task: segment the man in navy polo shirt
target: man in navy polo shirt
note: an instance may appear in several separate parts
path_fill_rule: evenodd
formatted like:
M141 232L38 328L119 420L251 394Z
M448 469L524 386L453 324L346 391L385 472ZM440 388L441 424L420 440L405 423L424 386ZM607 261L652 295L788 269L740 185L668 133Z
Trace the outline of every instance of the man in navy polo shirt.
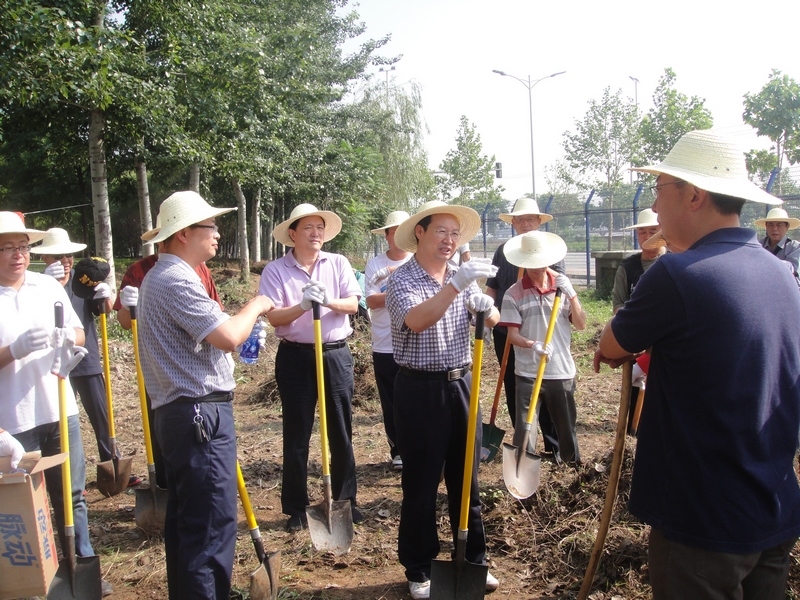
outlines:
M686 252L662 256L640 279L630 299L604 328L594 363L620 363L631 354L653 348L648 378L648 399L642 413L630 498L629 511L650 525L649 566L654 599L784 598L791 550L800 532L800 490L793 468L800 422L800 301L792 275L778 259L763 251L753 231L739 227L739 215L746 200L768 204L781 202L748 181L743 153L732 143L711 131L694 131L683 136L661 164L636 170L657 175L655 211L664 236ZM747 273L769 282L770 294L752 286Z

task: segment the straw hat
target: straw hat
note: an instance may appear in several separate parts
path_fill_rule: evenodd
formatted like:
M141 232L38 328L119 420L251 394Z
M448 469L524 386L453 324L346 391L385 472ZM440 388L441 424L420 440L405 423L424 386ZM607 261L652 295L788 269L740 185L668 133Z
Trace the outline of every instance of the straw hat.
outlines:
M292 247L295 245L288 233L289 227L296 221L302 218L310 216L320 216L323 220L325 224L323 243L331 240L341 231L342 223L340 217L333 212L329 211L320 211L314 205L305 203L297 206L292 210L289 218L275 227L273 231L272 236L280 243L288 247Z
M459 244L468 243L476 234L479 230L481 225L480 217L476 211L468 207L459 205L449 205L444 202L436 200L422 204L414 215L400 224L395 234L395 242L399 248L412 253L417 251L417 239L415 235L415 226L426 217L438 214L451 214L459 221L460 233Z
M500 214L499 218L505 222L512 223L513 217L527 215L538 215L540 218L540 222L543 224L552 220L553 216L539 211L538 205L535 199L525 197L517 200L514 205L512 212L508 213Z
M30 229L26 228L22 219L18 213L6 211L0 211L0 234L15 233L27 234L30 243L38 242L45 237L46 232L38 230Z
M377 234L382 233L386 230L392 227L399 226L404 221L411 217L406 211L392 211L386 218L385 225L371 230L371 233Z
M773 208L768 213L766 217L755 221L754 224L759 227L766 227L767 222L784 222L788 223L790 229L800 227L800 219L789 217L787 211L781 208Z
M663 233L664 232L660 231L655 234L646 240L640 245L643 250L653 250L667 246L667 240L663 237Z
M664 173L685 181L706 191L765 204L779 204L783 201L769 194L752 183L748 178L744 154L736 144L712 130L699 130L683 134L661 164L630 169L634 171L656 174Z
M504 254L510 263L519 267L535 269L547 267L561 261L567 255L567 246L563 239L556 234L542 231L533 231L513 237L504 244Z
M661 227L657 220L657 215L649 208L641 211L638 216L638 221L636 224L623 228L623 230L631 230L640 228Z
M42 241L42 244L31 249L32 253L49 255L54 256L66 254L73 254L81 251L86 248L86 244L70 242L68 232L60 228L52 228L47 231L45 236Z
M141 235L141 239L146 242L150 242L160 231L161 227L161 217L160 212L157 216L155 228L148 231Z
M157 234L147 241L154 243L162 242L181 230L185 228L210 218L216 217L229 212L237 210L237 208L219 208L211 206L198 194L192 191L181 191L174 193L161 203L159 215L162 224Z

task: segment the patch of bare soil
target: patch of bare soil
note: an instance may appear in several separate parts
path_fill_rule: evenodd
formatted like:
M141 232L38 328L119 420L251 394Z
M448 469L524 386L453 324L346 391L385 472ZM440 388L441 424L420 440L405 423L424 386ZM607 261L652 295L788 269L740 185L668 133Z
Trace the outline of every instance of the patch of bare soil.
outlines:
M366 519L356 527L350 554L340 557L314 551L307 529L294 535L285 531L286 517L280 509L281 461L281 409L274 378L275 340L254 366L237 363L235 407L238 438L238 455L267 551L282 551L281 599L394 600L410 598L403 570L397 559L397 532L401 499L400 474L392 470L372 371L369 332L360 330L350 342L356 365L356 391L353 422L359 505ZM493 597L515 599L576 599L592 549L605 498L619 404L620 374L606 369L598 376L590 371L591 348L575 348L580 374L577 387L579 442L584 464L577 469L542 462L541 487L533 497L520 503L506 491L502 475L502 456L479 468L490 565L501 586ZM92 431L81 410L83 440L86 451L90 526L95 550L100 554L104 577L113 584L116 600L167 598L163 539L144 536L136 527L134 516L135 496L132 490L106 500L96 489L94 463L99 461ZM646 555L646 528L625 511L635 442L629 438L616 507L591 599L616 600L650 597ZM129 337L112 340L110 352L118 440L125 455L133 455L134 473L144 476L147 472L132 347ZM241 509L231 598L247 599L250 573L258 564ZM485 348L481 399L483 418L487 421L499 370L492 348ZM312 503L322 499L319 435L312 437L309 486ZM452 548L444 485L440 489L439 532L442 559L448 560ZM792 566L790 598L800 597L800 566L795 555ZM510 442L511 426L502 400L497 422ZM239 274L235 270L214 272L218 284ZM227 303L226 308L233 314L238 308Z

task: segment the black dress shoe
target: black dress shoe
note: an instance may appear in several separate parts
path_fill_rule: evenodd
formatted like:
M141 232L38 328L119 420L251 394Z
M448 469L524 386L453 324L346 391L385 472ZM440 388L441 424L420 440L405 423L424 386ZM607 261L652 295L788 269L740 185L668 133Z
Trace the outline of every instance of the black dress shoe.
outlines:
M357 524L362 522L364 521L364 517L362 513L354 506L352 508L352 520L353 524Z
M287 524L287 531L292 532L296 532L300 531L307 526L307 518L305 514L301 516L292 516L288 519Z

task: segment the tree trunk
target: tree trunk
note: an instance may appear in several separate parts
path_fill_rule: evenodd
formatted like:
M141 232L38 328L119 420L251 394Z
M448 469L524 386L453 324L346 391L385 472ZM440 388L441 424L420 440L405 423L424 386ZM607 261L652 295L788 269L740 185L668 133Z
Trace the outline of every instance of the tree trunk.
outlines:
M96 255L108 261L110 268L110 272L106 281L114 290L116 287L111 224L107 182L106 161L104 145L104 112L98 109L90 111L89 142L89 150L95 237Z
M197 163L193 163L190 168L189 183L189 190L200 194L200 165Z
M141 159L136 163L137 186L139 205L141 234L149 231L153 228L151 215L149 189L147 177L147 169L145 160ZM154 245L151 243L142 243L142 256L146 257L154 254Z
M238 246L240 262L240 280L244 283L249 282L249 258L247 232L246 200L239 183L235 177L232 181L232 186L237 200L238 212Z
M265 250L266 254L264 258L265 260L270 261L274 260L274 256L272 232L274 228L274 200L271 200L265 213L266 217L266 221L264 225Z
M253 196L251 225L252 231L251 252L252 260L257 263L261 261L261 225L260 221L261 201L261 188L259 188Z

